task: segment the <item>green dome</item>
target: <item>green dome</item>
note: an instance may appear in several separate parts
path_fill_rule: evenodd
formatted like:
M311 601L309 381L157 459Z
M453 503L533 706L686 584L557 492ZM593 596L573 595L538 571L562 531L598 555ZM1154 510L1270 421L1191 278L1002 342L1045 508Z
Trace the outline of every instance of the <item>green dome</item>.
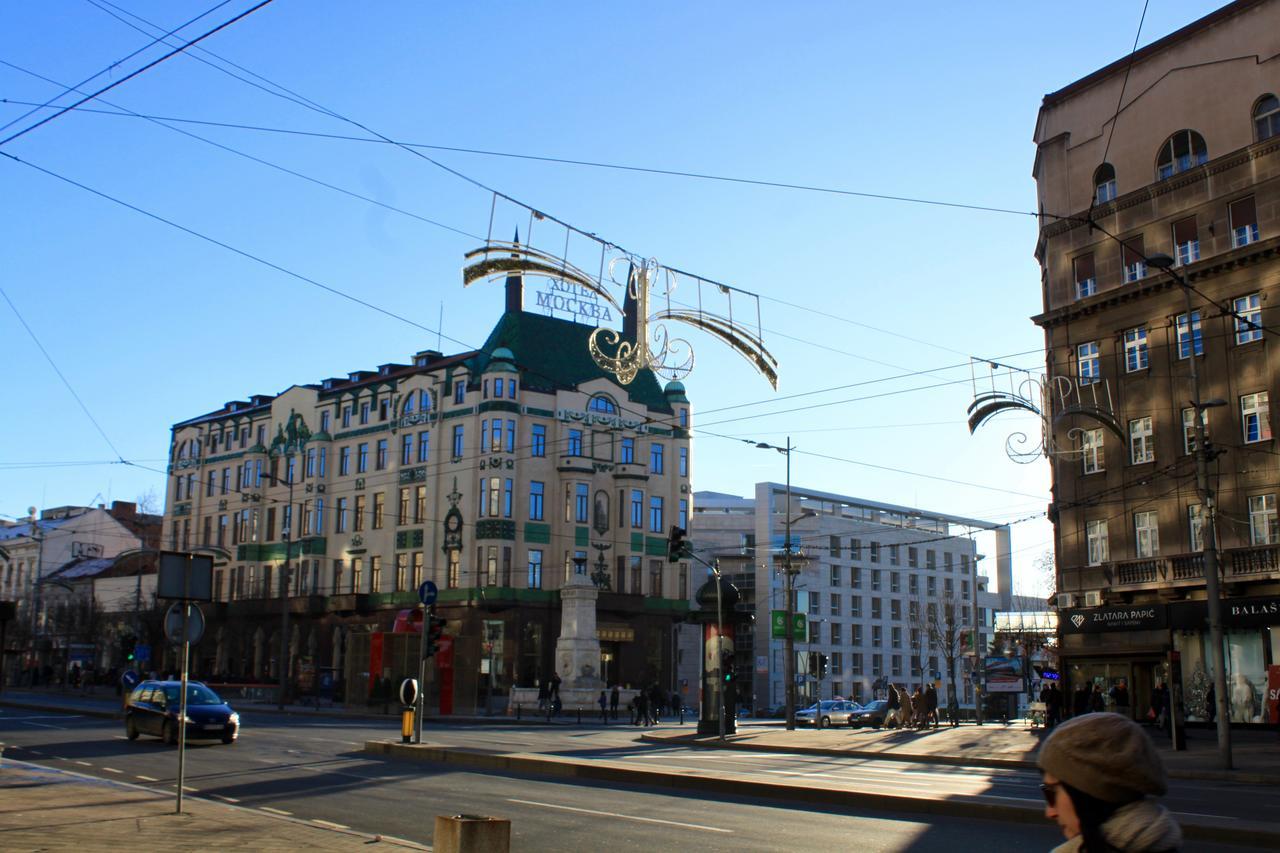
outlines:
M486 371L515 372L514 355L512 351L506 347L498 347L492 352Z

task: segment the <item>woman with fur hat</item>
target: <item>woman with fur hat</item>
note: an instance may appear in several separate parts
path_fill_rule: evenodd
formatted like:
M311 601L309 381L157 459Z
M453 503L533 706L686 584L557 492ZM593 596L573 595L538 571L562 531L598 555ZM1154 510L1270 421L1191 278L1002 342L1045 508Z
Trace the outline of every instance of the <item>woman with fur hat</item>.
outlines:
M1164 807L1151 798L1166 794L1167 784L1164 766L1147 734L1136 723L1116 713L1089 713L1060 724L1046 739L1039 750L1038 763L1043 775L1041 788L1046 800L1046 817L1057 822L1067 840L1052 853L1108 853L1112 851L1151 853L1179 850L1182 836L1177 822Z

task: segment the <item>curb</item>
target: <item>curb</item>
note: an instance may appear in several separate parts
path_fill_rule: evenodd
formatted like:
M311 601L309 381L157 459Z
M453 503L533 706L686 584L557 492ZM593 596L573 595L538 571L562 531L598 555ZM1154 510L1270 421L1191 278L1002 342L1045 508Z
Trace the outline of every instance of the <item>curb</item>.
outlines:
M85 708L6 699L0 699L0 706L9 707L26 710L32 710L71 714L118 720L123 718L123 712L93 708Z
M469 750L368 740L362 751L394 759L449 764L485 770L678 789L710 793L871 810L888 808L900 812L1040 824L1045 820L1042 809L978 801L973 797L935 800L893 794L804 787L773 782L693 776L659 770L578 763L565 759L518 754L477 752ZM1184 839L1280 849L1280 828L1258 823L1228 822L1180 822Z
M860 750L837 750L818 747L795 746L781 747L768 745L728 741L722 744L714 740L708 740L703 736L690 734L669 737L649 735L640 735L641 742L657 744L677 743L684 746L768 753L780 752L841 758L864 759L999 769L1037 770L1038 766L1034 761L1018 759L1000 759ZM1166 770L1168 778L1198 781L1212 781L1271 786L1280 786L1280 774L1239 771L1189 770L1175 768Z

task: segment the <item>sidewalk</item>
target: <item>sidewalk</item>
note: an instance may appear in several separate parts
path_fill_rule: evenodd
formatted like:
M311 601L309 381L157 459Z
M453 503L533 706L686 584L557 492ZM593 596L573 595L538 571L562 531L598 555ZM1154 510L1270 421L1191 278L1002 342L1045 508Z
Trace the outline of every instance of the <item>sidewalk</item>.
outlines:
M174 813L174 795L7 759L0 764L0 833L5 851L128 849L177 851L232 850L284 850L350 851L374 849L430 849L401 840L321 827L309 822L197 798L185 797L181 816Z
M1035 767L1035 755L1045 731L1028 727L1020 720L1006 725L1000 723L972 724L919 731L901 730L833 728L818 730L808 726L791 731L775 726L746 725L728 737L723 745L715 738L683 732L662 731L644 734L644 741L759 751L793 752L986 767ZM1169 740L1157 734L1152 738L1172 778L1223 781L1280 786L1280 738L1273 732L1233 731L1233 771L1219 770L1215 733L1207 728L1189 731L1186 751L1172 751Z

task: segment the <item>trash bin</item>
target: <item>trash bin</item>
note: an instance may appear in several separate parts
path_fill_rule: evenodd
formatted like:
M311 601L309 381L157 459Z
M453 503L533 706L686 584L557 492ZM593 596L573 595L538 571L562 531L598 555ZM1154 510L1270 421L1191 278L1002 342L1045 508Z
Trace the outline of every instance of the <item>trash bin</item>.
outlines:
M432 849L438 853L510 853L510 823L509 819L472 815L436 816Z

